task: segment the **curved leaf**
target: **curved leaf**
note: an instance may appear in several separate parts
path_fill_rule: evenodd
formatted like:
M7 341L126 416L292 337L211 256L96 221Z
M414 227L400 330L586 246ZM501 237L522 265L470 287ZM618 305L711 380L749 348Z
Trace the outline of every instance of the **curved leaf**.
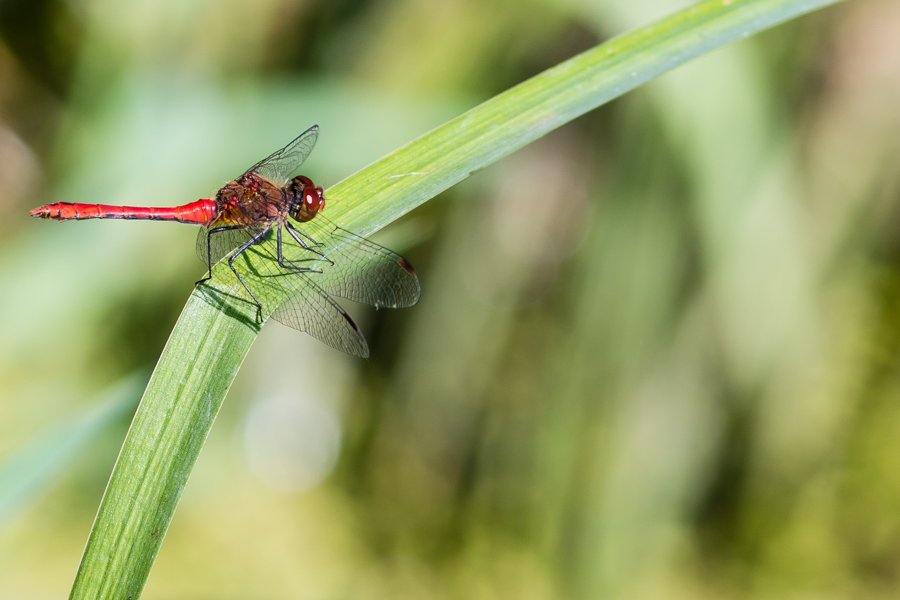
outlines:
M652 78L712 49L837 1L833 0L715 0L704 2L580 54L495 97L394 152L329 189L329 218L361 236L376 231L469 175L565 123L634 88ZM118 460L94 524L70 597L82 599L139 598L187 479L224 398L259 329L255 321L255 306L246 302L230 270L219 268L209 285L196 288L175 327L145 393ZM251 277L247 281L252 285L279 285ZM250 269L262 257L249 257ZM286 288L279 291L283 299L293 290Z

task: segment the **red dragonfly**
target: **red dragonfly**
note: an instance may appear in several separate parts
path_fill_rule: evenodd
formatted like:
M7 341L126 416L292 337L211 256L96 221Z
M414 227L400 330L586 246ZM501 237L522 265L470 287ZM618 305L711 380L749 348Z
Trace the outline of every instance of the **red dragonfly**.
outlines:
M220 189L213 199L203 199L176 207L138 207L75 203L53 203L31 210L33 217L63 221L90 219L132 219L174 221L202 226L197 239L197 253L210 270L198 285L211 278L213 265L230 253L228 265L257 308L257 320L262 321L263 304L275 304L279 293L268 286L260 286L253 290L235 267L235 261L250 248L268 256L265 276L290 277L291 294L271 314L277 321L304 332L335 348L356 356L367 357L369 353L365 339L352 319L331 296L335 296L374 306L395 308L412 306L419 300L420 288L416 272L407 260L392 251L339 227L320 214L325 205L323 189L304 176L289 177L306 159L317 141L318 126L314 125L284 147L253 166L242 175Z

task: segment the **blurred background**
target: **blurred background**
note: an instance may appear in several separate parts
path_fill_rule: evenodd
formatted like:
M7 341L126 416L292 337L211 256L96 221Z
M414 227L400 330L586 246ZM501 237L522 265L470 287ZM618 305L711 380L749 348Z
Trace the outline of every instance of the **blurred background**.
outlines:
M273 321L263 329L234 385L190 480L143 597L147 598L423 598L900 598L900 28L900 2L859 0L830 8L716 51L584 116L461 183L375 236L415 264L424 287L420 304L401 311L356 311L373 351L369 361L350 358ZM584 49L691 4L688 0L408 0L114 1L8 0L0 5L0 426L0 599L66 598L103 491L138 397L203 266L194 254L195 228L166 223L93 221L62 224L29 219L28 209L52 201L176 205L203 197L316 122L321 140L303 171L326 187L476 104Z

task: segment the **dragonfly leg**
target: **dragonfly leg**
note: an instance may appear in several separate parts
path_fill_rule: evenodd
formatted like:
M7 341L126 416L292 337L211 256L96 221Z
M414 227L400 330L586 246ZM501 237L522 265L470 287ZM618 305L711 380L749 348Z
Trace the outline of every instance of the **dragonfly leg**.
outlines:
M282 228L279 226L276 233L277 247L277 259L280 266L285 269L300 272L309 272L322 273L321 269L316 269L312 267L303 267L295 266L285 263L292 262L299 262L297 261L285 261L283 256L282 233ZM304 259L308 261L313 259ZM305 249L310 249L304 246Z
M206 276L195 282L195 286L205 282L211 279L212 266L211 247L211 239L213 234L241 228L238 226L221 226L209 230L207 234L207 252L206 257L208 265L208 272Z
M334 263L325 254L314 249L308 246L298 235L299 234L311 241L314 246L321 246L323 243L317 242L303 232L292 227L289 222L286 222L287 229L292 238L305 249L318 255L333 265Z
M245 243L237 250L232 255L228 260L229 266L234 273L238 280L246 290L257 306L258 315L258 320L262 323L262 305L247 285L243 279L234 267L233 263L236 258L244 252L252 245L258 241L270 230L267 227L258 233Z
M325 245L321 242L318 242L313 238L304 232L291 226L290 222L286 222L286 224L290 230L299 234L307 239L314 246L320 246Z
M293 268L289 265L285 265L284 263L290 263L291 265L295 263L319 261L319 258L308 258L293 260L287 260L283 258L283 254L281 242L282 238L282 231L280 225L277 231L278 247L279 264L286 268ZM314 250L305 245L303 242L299 242L304 249L324 258L321 253Z

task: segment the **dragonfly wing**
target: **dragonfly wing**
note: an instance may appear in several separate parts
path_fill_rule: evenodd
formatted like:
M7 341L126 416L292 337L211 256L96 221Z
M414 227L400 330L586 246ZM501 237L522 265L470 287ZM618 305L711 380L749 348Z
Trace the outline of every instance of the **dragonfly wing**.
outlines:
M271 315L274 319L293 328L307 333L334 348L353 355L368 358L369 352L365 340L352 318L307 275L320 276L317 272L305 273L284 269L277 264L277 243L274 235L267 235L252 246L249 250L266 256L268 260L257 263L255 273L257 277L281 279L288 276L296 287ZM215 263L260 232L266 225L246 227L213 233L209 243L209 255ZM197 253L205 262L207 255L207 241L210 229L202 228L197 241ZM262 286L254 286L254 293L264 305L277 301L275 296L270 295L271 290ZM321 258L316 254L305 252L310 262L304 264L314 267L321 264ZM279 287L276 283L275 294Z
M320 246L315 246L330 262L320 262L322 273L310 275L320 287L329 294L376 307L398 308L412 306L418 301L421 289L415 270L402 256L386 248L341 228L319 214L312 220L304 224L293 223L292 227L299 230Z
M328 345L346 353L368 359L369 353L367 344L361 332L350 316L322 289L306 274L298 273L297 276L304 279L289 297L276 308L272 315L274 319L297 330L305 332Z
M255 225L253 226L228 229L210 234L215 228L200 227L196 244L196 253L204 264L214 264L234 250L248 241L266 225Z
M292 173L299 168L311 152L317 140L318 132L318 125L313 125L284 147L251 167L245 174L256 174L263 177L277 186L282 187L289 181Z

